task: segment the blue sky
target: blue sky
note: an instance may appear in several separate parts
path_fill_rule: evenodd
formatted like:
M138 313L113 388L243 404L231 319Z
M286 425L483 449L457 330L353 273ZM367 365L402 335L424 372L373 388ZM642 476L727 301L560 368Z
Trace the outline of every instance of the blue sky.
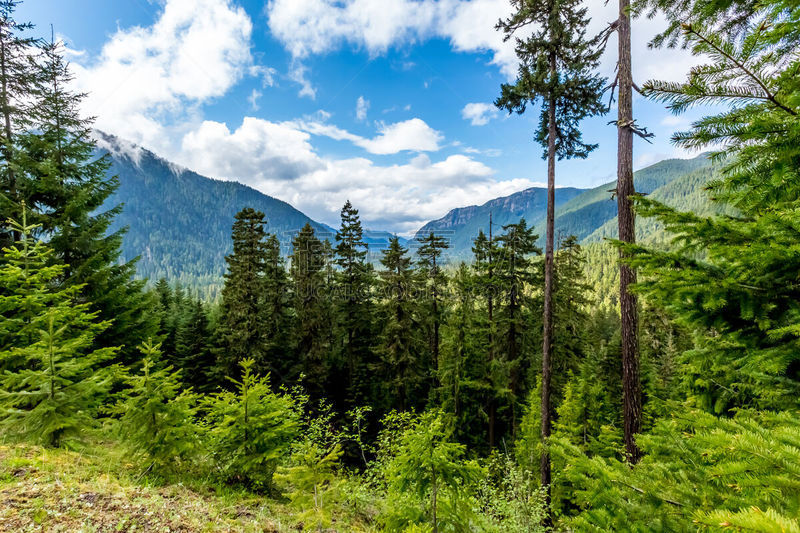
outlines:
M18 19L32 21L41 35L50 35L50 23L67 45L78 88L89 93L84 105L101 129L148 148L170 160L211 177L240 181L288 202L318 220L335 225L344 199L351 198L368 227L407 233L455 207L479 203L542 183L546 175L540 147L531 142L538 111L509 117L491 107L502 83L511 81L516 68L512 50L492 28L497 19L511 10L506 0L206 0L27 0L18 9ZM585 121L584 138L601 146L588 160L560 162L556 170L559 186L591 187L613 179L615 171L616 130L607 124L613 115ZM681 50L649 51L645 43L663 24L658 18L634 23L634 73L638 82L655 77L680 81L695 60ZM689 157L669 143L670 134L701 115L702 109L682 117L672 117L662 105L635 98L636 119L656 134L653 144L637 143L635 157L637 169L667 157ZM592 28L599 31L614 15L614 6L591 0ZM601 67L606 75L613 73L614 39Z

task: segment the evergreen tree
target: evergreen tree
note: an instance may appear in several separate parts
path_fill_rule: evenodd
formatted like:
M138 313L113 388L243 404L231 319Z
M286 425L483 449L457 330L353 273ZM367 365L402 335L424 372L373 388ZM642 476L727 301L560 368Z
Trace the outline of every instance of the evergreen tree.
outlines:
M667 102L677 113L698 102L732 102L732 109L696 122L692 131L677 133L673 139L681 146L699 147L719 143L724 148L711 156L724 161L721 178L710 186L717 202L736 208L736 215L703 217L677 211L649 199L639 200L641 214L658 218L674 236L672 249L667 251L627 245L623 249L633 254L632 264L643 269L648 278L637 287L650 301L663 308L696 335L696 348L682 356L684 380L695 403L720 414L745 406L780 408L796 405L800 385L795 271L798 267L794 252L797 235L800 164L800 137L797 70L800 66L797 56L798 43L790 37L800 28L798 7L787 15L781 3L757 16L742 36L726 36L708 28L686 26L686 36L695 54L708 56L713 63L693 68L686 83L647 82L644 93Z
M494 391L487 395L486 404L488 431L488 444L491 449L495 446L495 434L499 393L505 386L502 377L502 363L497 356L497 336L495 314L495 303L499 288L497 284L495 268L499 254L497 242L493 235L492 217L490 212L489 223L489 234L488 238L481 229L472 248L474 256L473 268L477 287L486 302L486 314L485 333L483 341L489 371L486 376L489 391Z
M475 519L465 488L481 476L483 471L474 463L464 460L465 447L452 441L452 428L440 412L428 411L410 423L400 436L393 449L383 451L390 453L384 473L389 491L390 511L384 518L387 528L391 530L407 531L410 526L428 524L431 531L472 531Z
M115 348L93 349L95 337L110 324L97 320L97 313L90 312L90 304L75 302L82 286L60 287L54 282L63 274L65 266L52 263L53 251L40 241L32 242L31 232L35 228L24 221L22 225L11 223L12 229L22 235L22 241L4 250L0 278L11 297L0 300L4 315L14 324L24 324L25 334L32 336L32 343L9 347L0 352L0 363L6 370L0 378L0 428L6 436L25 439L52 446L58 446L70 439L77 438L94 425L93 416L113 385L115 371L113 367L103 367L115 354Z
M267 257L264 226L264 214L251 208L244 208L236 215L232 233L233 253L226 257L228 268L222 293L221 314L222 312L221 331L224 348L218 361L219 371L223 376L237 376L240 361L249 358L255 359L257 368L266 368L267 346L264 331L267 315L264 300L264 280Z
M20 192L20 180L25 178L19 174L25 172L19 152L19 135L32 127L32 116L35 110L30 97L33 93L38 80L39 71L33 61L38 43L35 38L22 36L25 32L31 30L33 26L29 23L18 22L14 17L14 12L19 4L20 0L1 0L0 5L0 115L3 119L0 128L0 221L12 219L21 221L24 197ZM3 226L3 231L0 235L0 248L20 239L21 235L12 231L11 226Z
M335 249L336 256L335 263L338 267L337 278L337 308L338 325L343 333L342 355L345 368L347 398L342 398L352 406L361 403L366 397L366 387L368 383L366 372L372 354L373 318L372 285L372 267L366 262L367 246L363 239L363 231L357 211L348 200L341 210L341 226L336 235L337 245Z
M241 380L230 379L236 388L232 391L223 391L206 398L203 407L207 414L207 421L211 428L209 434L211 448L220 474L229 481L239 481L258 490L271 490L272 478L280 459L288 449L299 428L300 407L294 399L287 395L273 393L269 385L269 376L261 377L253 373L254 361L247 358L241 362Z
M83 285L82 295L111 325L97 337L97 346L121 346L120 357L124 362L132 362L138 355L134 348L142 337L155 335L158 325L151 298L143 294L144 281L131 279L135 273L135 261L120 262L120 251L124 230L108 232L113 219L122 210L120 205L105 210L104 205L119 185L118 179L107 175L110 163L107 156L99 157L95 155L96 146L92 138L92 119L81 117L80 108L84 95L70 91L73 77L63 56L63 43L54 41L43 45L36 90L29 97L35 101L36 111L32 129L20 137L21 152L24 156L23 166L27 169L25 180L18 189L30 208L33 221L40 224L38 231L49 243L59 261L66 265L61 281L69 285Z
M593 72L598 65L602 49L597 38L586 40L586 30L589 20L581 0L550 0L543 2L531 0L516 0L511 3L516 10L509 19L500 22L497 27L505 33L504 40L510 39L519 28L532 25L536 27L532 35L524 39L517 38L516 54L520 61L518 78L514 85L504 84L497 105L511 112L523 113L528 105L541 99L542 111L536 138L545 149L544 157L548 160L548 191L544 273L541 428L543 439L547 439L551 431L551 384L554 332L554 312L553 308L554 276L555 160L575 157L586 158L597 146L583 143L579 123L581 119L606 112L601 100L605 80ZM544 486L549 485L551 476L549 459L545 452L541 462L541 481Z
M384 268L380 273L380 292L382 296L381 308L383 325L377 349L380 361L376 366L384 390L380 391L380 398L394 398L384 407L398 409L402 411L420 407L426 395L428 378L424 357L424 341L420 334L420 326L416 299L417 293L417 284L408 249L401 246L397 237L392 237L389 242L389 247L382 251L383 255L381 262Z
M266 243L266 249L264 279L264 292L266 321L264 324L265 332L267 371L269 371L276 383L286 384L294 382L299 370L290 346L290 340L292 336L290 306L291 296L289 292L288 276L280 248L280 243L274 234L269 234Z
M481 341L481 331L485 329L477 304L476 280L465 263L461 263L452 279L453 297L451 315L444 329L442 356L438 370L439 375L441 407L444 412L451 414L455 422L455 433L460 442L468 444L471 450L478 450L485 447L486 441L483 435L487 416L486 401L492 390L489 361L485 356L485 345Z
M526 221L522 219L516 224L510 224L503 226L504 233L497 238L500 247L496 264L498 285L501 290L498 313L498 352L502 357L501 362L507 375L507 380L504 384L504 404L510 412L505 414L508 428L515 434L519 407L527 394L527 375L533 359L532 344L534 340L528 332L534 303L528 288L538 284L541 278L538 272L534 271L531 256L542 252L535 244L538 237L533 232L533 228L528 228Z
M428 340L434 372L434 377L439 364L440 354L440 330L445 309L443 300L446 295L447 278L442 267L444 260L443 253L450 247L446 239L431 232L428 236L422 237L417 239L420 245L417 250L419 274L422 280L423 295L425 306L425 321L428 331Z
M194 420L197 410L197 397L191 389L182 389L180 373L169 366L160 368L161 358L160 345L149 340L138 347L143 355L141 373L126 378L127 390L123 399L110 409L111 413L119 416L119 428L127 446L146 457L150 464L147 468L159 471L183 471L199 446L199 429Z
M304 388L313 400L320 400L325 396L331 361L331 350L330 335L332 315L328 297L331 289L326 276L328 261L323 243L317 238L311 225L307 223L293 240L290 260L290 273L293 289L293 306L295 313L294 335L295 334L294 348L303 378Z
M182 321L176 333L176 349L175 356L185 383L201 393L208 392L216 387L214 372L215 368L215 356L212 346L210 325L205 307L199 299L190 304L190 309Z

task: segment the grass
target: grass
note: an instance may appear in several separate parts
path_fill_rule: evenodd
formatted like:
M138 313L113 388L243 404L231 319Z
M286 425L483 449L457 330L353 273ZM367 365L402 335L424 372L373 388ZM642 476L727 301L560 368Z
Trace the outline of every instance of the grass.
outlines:
M109 444L95 446L79 451L43 448L29 444L0 445L0 531L5 532L228 532L269 532L304 531L303 524L296 518L297 512L284 502L236 488L223 486L200 480L183 483L160 482L142 475L141 465L129 461L123 451ZM334 514L332 531L343 532L373 531L369 516L360 515L344 503Z

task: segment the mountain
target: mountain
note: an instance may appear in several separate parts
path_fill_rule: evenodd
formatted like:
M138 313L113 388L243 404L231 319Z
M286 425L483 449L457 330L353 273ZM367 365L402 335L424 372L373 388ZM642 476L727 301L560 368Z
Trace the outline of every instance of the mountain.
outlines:
M280 238L284 255L289 255L293 235L309 222L318 234L333 240L336 232L333 228L313 220L287 203L239 183L208 178L174 164L141 147L108 134L96 132L99 153L108 153L111 161L110 174L119 176L120 186L107 202L107 206L123 204L123 211L114 221L112 229L128 228L123 240L122 256L126 261L139 256L137 275L154 280L163 277L194 286L211 287L211 293L219 287L226 267L224 257L231 252L231 230L235 214L244 207L251 207L264 212L268 221L267 230ZM372 251L384 247L392 235L384 231L365 231L365 239Z
M445 217L428 223L420 229L420 233L435 232L449 238L451 245L451 258L470 258L472 244L480 229L488 233L489 212L493 217L494 233L500 231L503 224L515 223L523 216L529 224L535 227L540 236L540 245L543 241L546 212L546 188L532 188L501 198L493 199L480 206L470 206L451 210ZM555 225L556 236L574 235L582 242L593 242L614 234L616 222L617 202L612 197L615 182L610 182L592 189L556 188ZM684 207L694 210L706 205L701 186L711 178L713 170L707 156L702 155L692 159L668 159L638 171L633 175L637 192L649 194L677 207ZM648 232L657 232L658 228L644 225Z
M489 216L491 213L494 231L498 233L504 224L516 223L523 217L529 222L545 218L548 189L535 187L508 196L494 199L479 206L471 206L453 209L440 219L425 224L416 234L423 236L433 232L448 239L450 244L450 255L461 257L471 254L472 242L482 228L488 235ZM584 193L584 189L572 188L557 188L555 196L557 206L563 205Z

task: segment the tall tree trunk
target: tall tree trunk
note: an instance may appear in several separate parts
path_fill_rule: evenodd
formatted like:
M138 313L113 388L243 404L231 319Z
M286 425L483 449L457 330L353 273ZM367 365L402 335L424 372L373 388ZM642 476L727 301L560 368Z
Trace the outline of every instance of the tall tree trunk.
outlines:
M619 91L618 108L618 175L617 188L619 239L624 242L635 243L635 220L632 203L635 192L633 177L633 131L631 49L631 35L630 0L619 0L619 21L617 30L619 43L618 86ZM641 455L635 441L635 434L639 432L641 427L641 394L637 330L638 322L636 297L629 292L629 285L636 282L636 272L620 261L620 296L622 356L623 417L625 449L628 460L632 463L636 463ZM620 260L625 256L620 252Z
M491 365L495 358L493 309L494 298L493 271L493 238L492 227L493 223L492 214L490 211L489 218L489 223L488 276L489 285L487 298L488 308L489 336L488 334L490 370ZM489 414L489 424L488 431L489 445L490 449L494 449L495 443L496 407L496 402L494 397L490 397Z
M555 138L556 134L555 115L555 100L552 96L548 102L548 188L545 257L545 274L543 332L541 397L541 435L543 447L541 457L540 470L541 484L545 489L545 501L548 518L549 513L551 474L550 456L547 450L547 442L551 433L551 367L553 332L553 292L554 258L554 214L555 192ZM550 61L551 76L555 77L556 63L555 55L551 54Z

